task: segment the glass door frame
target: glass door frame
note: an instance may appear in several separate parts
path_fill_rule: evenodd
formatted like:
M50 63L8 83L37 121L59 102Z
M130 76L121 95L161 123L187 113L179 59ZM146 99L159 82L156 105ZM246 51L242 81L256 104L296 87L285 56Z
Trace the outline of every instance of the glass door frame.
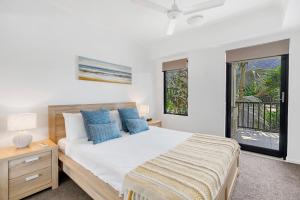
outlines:
M281 83L280 100L281 98L280 105L280 122L279 145L279 150L274 150L266 148L249 145L244 144L240 144L242 150L273 156L283 158L285 161L287 154L287 147L288 125L288 91L289 69L289 54L279 55L281 58ZM225 129L226 137L231 138L231 102L232 90L231 92L232 84L232 63L226 63L226 118L225 123L226 121Z

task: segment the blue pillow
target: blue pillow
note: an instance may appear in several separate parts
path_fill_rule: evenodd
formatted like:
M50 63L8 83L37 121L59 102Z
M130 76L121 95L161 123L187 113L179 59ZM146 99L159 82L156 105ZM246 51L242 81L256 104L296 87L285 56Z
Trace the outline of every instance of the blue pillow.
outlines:
M111 123L110 115L108 110L102 109L94 111L80 111L82 115L84 122L84 123L88 138L88 140L91 140L91 135L88 126L91 124L104 124Z
M125 122L130 134L134 134L144 131L149 130L148 123L143 119L126 119Z
M102 142L116 138L119 138L121 135L121 133L118 126L116 122L111 122L113 123L101 124L92 124L88 125L90 134L91 134L91 139L93 142L93 144L97 144Z
M122 123L122 127L125 132L128 132L128 130L125 120L128 119L140 119L138 112L136 108L124 108L122 109L118 109L119 113Z

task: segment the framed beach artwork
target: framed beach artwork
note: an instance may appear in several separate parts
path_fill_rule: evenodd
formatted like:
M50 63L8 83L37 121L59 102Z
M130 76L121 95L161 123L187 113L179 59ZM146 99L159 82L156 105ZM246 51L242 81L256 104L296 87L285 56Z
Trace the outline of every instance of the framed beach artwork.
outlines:
M131 67L120 65L110 63L94 59L79 56L78 59L78 79L81 80L91 81L102 82L114 83L125 84L131 84L132 82L132 71Z

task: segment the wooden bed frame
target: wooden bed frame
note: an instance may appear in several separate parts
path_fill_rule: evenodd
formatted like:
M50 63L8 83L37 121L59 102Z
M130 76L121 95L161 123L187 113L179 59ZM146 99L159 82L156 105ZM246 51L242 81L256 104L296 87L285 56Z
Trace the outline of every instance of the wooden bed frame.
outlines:
M108 184L103 181L99 178L94 175L89 171L66 155L60 151L59 154L60 168L76 183L88 194L95 200L118 200L122 199L117 191ZM65 130L64 119L62 113L77 113L81 110L94 110L102 108L112 110L120 108L132 108L136 107L136 102L125 102L123 103L115 103L93 104L69 105L57 105L48 107L49 133L49 138L57 144L60 139L65 137ZM238 175L239 170L239 155L235 155L224 183L216 199L217 200L230 200L236 180Z

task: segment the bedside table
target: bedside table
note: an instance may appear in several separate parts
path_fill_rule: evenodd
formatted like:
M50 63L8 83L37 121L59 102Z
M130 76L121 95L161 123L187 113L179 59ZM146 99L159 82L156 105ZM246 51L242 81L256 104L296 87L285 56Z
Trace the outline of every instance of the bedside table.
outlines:
M150 126L154 126L161 127L162 126L162 122L159 120L154 120L152 119L151 121L147 121L148 125Z
M57 145L50 140L42 140L44 141L33 142L29 147L20 149L13 147L4 148L0 149L0 200L11 200L20 199L50 187L54 189L58 187L58 149Z

